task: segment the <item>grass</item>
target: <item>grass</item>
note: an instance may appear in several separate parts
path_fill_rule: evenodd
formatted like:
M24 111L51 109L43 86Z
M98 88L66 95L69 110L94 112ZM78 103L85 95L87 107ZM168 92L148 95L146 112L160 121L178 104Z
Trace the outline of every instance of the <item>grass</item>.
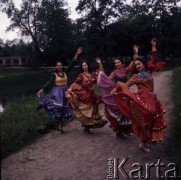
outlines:
M0 67L0 77L3 76L11 75L16 74L23 73L29 71L31 71L30 68L10 68Z
M52 69L42 69L22 68L16 68L18 69L10 68L0 68L0 85L4 88L0 88L0 101L4 101L2 100L10 97L11 99L16 96L22 95L33 94L35 95L36 93L49 78L52 73ZM78 75L77 70L72 70L68 75L68 84L72 83Z
M0 121L1 143L1 158L4 158L20 149L40 137L44 134L55 128L56 124L54 120L53 120L42 110L38 111L35 109L38 103L38 99L36 96L37 92L41 87L49 78L52 72L49 72L50 69L40 70L41 69L19 68L16 69L12 68L0 68L0 82L1 86L0 91L0 103L6 104L4 113L0 113ZM69 77L75 78L75 71L72 71Z
M36 94L36 93L40 88L45 81L49 79L50 74L51 73L46 70L35 70L24 68L26 69L15 69L15 71L14 73L14 69L11 69L12 73L8 68L6 69L0 68L0 73L2 77L0 77L0 83L2 88L0 88L0 98L1 100L6 97L13 96L18 96L24 94Z
M5 108L5 112L0 114L0 121L1 143L1 158L4 158L30 143L40 137L45 133L49 132L50 130L55 128L56 124L45 112L41 110L39 111L35 110L38 103L38 99L36 96L36 92L41 88L42 84L48 80L51 73L49 69L45 69L41 70L42 69L22 68L0 68L0 82L1 86L0 91L0 99L1 103L6 104Z
M179 172L181 172L181 139L181 132L180 134L181 126L181 79L180 81L181 73L181 67L179 67L174 70L172 80L173 84L172 95L173 93L174 110L174 138L176 142L176 154L177 164L179 167Z
M0 118L1 146L1 158L7 157L11 153L15 152L21 148L35 140L56 127L56 122L49 117L44 111L43 109L41 110L36 110L36 105L37 107L38 102L37 98L34 96L25 96L18 99L17 99L9 104L8 105L5 110L5 112L0 114Z

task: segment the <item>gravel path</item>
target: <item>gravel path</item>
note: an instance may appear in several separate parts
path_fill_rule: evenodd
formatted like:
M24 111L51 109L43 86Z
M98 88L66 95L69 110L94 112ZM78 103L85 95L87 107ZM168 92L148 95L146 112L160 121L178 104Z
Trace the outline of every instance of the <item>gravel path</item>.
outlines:
M45 135L43 138L39 139L34 143L22 149L18 152L1 161L1 176L2 180L103 180L108 179L108 175L112 175L113 172L108 164L108 158L115 158L119 165L124 159L127 160L124 165L120 167L115 176L118 179L127 179L126 174L132 170L138 169L138 165L143 168L142 175L146 176L146 163L153 163L155 164L164 163L166 167L162 167L160 174L164 176L167 169L168 171L167 165L172 162L175 162L174 155L174 147L172 135L173 118L172 109L173 105L171 99L171 83L172 71L164 71L153 74L155 85L155 92L167 110L165 117L168 123L168 127L165 131L165 140L162 142L155 145L150 145L151 153L146 153L138 149L138 138L134 136L131 136L124 139L118 139L107 124L104 128L92 130L93 134L89 135L83 133L83 129L78 121L74 121L67 126L68 133L62 135L57 131L53 131ZM150 179L157 179L155 166L150 170ZM113 170L116 174L116 169ZM138 176L138 170L136 174Z

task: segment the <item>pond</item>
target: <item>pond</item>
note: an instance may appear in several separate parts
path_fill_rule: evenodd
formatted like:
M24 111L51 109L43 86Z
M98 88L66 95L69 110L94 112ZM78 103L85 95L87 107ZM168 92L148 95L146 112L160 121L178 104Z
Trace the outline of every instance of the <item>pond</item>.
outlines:
M6 96L2 97L4 98L0 97L0 113L3 113L5 110L8 104L9 104L14 101L15 101L20 98L30 95L32 95L32 93L23 94L23 93L18 95L16 94L9 96L9 94L6 98Z
M0 113L4 112L4 108L0 102Z

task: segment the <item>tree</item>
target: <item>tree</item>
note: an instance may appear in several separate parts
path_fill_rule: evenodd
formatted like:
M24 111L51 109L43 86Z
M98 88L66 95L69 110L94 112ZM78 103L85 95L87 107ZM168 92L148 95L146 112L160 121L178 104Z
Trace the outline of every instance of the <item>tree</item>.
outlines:
M179 1L175 0L151 0L153 1L146 0L142 0L141 3L144 6L148 9L147 14L150 16L154 17L153 21L152 22L153 35L158 37L158 38L161 43L161 50L163 58L164 60L165 54L165 47L167 36L167 32L169 32L168 20L173 14L172 10L175 9L176 11L178 10L177 3Z
M5 6L3 11L6 12L11 21L11 23L7 30L12 30L16 28L21 32L21 35L26 37L29 36L31 37L35 54L39 58L47 61L51 64L51 60L55 61L55 58L61 58L66 55L65 50L67 48L71 48L72 39L71 22L68 16L68 11L65 7L66 3L62 0L22 0L22 3L20 9L16 8L13 1L12 0L8 1L3 2ZM62 52L62 54L59 53Z
M67 58L72 50L73 40L73 25L71 21L68 17L68 10L67 10L63 8L65 5L64 1L60 0L59 1L55 0L49 1L51 0L43 0L41 9L39 11L39 19L41 20L41 24L39 27L39 31L41 31L42 35L40 38L40 44L47 58L51 60L51 58L54 59L59 59L57 58L63 59Z
M166 26L169 27L166 32L165 35L166 37L165 42L165 55L168 57L181 57L181 38L181 20L180 22L181 16L181 7L177 7L179 8L172 8L171 10L172 16L167 17Z
M15 39L13 40L8 40L4 43L2 44L4 45L0 46L0 56L28 56L30 57L32 53L32 47L31 43L26 43L22 40Z
M89 50L89 54L93 56L100 55L104 56L106 60L108 56L108 50L107 41L110 33L108 30L108 25L115 21L121 16L121 12L123 12L124 8L124 6L123 1L117 0L111 1L113 0L88 0L90 1L84 0L80 0L78 5L76 9L78 13L79 13L83 16L80 19L81 23L84 24L84 36L88 43L86 48Z

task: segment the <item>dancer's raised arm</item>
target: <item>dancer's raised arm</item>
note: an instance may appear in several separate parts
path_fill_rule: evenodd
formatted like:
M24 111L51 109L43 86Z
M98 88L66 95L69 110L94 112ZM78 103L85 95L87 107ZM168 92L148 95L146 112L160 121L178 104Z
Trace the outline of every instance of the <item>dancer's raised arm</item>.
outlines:
M70 72L70 71L73 67L75 64L77 60L79 55L83 52L83 48L81 47L79 47L76 52L73 58L73 59L68 66L66 70L67 73Z
M100 71L104 71L101 60L98 56L96 59L97 64L99 65L99 69L98 70Z
M151 57L150 61L148 61L147 65L152 73L152 71L158 71L162 69L163 69L163 68L165 64L165 62L158 62L158 57L156 45L156 39L154 38L152 38L151 43L152 46Z

